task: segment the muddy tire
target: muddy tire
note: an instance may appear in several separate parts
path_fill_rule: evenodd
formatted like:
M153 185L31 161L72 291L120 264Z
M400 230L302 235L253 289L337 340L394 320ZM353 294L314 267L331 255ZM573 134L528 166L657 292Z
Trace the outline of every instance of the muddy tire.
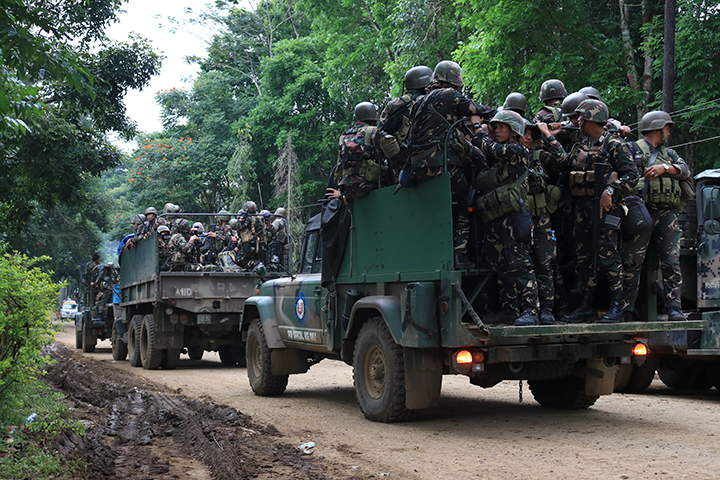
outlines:
M273 396L282 394L285 390L287 386L289 375L273 375L271 372L271 350L268 346L260 319L254 319L248 328L246 359L247 365L247 373L250 385L255 394L261 396Z
M76 349L82 349L83 343L83 334L82 330L78 330L76 324L75 329L75 345Z
M127 358L128 350L127 345L122 340L122 339L117 337L116 328L116 322L113 321L111 337L112 341L112 355L114 360L118 361L122 361Z
M628 375L623 385L619 387L616 379L616 383L615 392L630 393L636 394L644 392L650 385L654 378L657 367L657 360L655 357L648 355L644 363L640 366L634 365L620 365L620 369L626 368Z
M154 320L153 315L150 314L143 317L140 333L140 357L143 368L147 370L157 370L161 365L163 354L163 350L156 348L156 333L154 330Z
M161 367L166 370L176 369L178 365L181 353L181 349L167 349L163 351L162 356Z
M668 387L679 390L692 390L696 389L701 390L712 388L713 382L709 371L705 363L676 357L662 358L657 368L658 374L662 382Z
M142 366L140 355L140 332L143 317L140 315L133 316L129 325L128 326L128 357L130 365L134 367L138 367Z
M92 329L88 327L87 322L84 321L82 331L82 351L86 353L94 353L97 341L97 337L93 334Z
M201 360L203 357L204 353L204 349L201 347L189 347L187 353L190 359L193 360Z
M623 364L621 365L616 365L615 369L614 392L622 392L629 380L633 370L633 365L629 364Z
M596 402L599 396L590 396L585 394L585 378L573 376L563 377L563 378L548 380L530 380L528 383L533 396L538 403L544 407L565 410L576 410L589 408Z
M353 364L353 375L358 403L365 417L373 421L389 423L408 419L412 412L406 408L405 403L406 398L405 381L404 356L402 347L395 342L382 318L376 317L364 324L359 333L355 346Z

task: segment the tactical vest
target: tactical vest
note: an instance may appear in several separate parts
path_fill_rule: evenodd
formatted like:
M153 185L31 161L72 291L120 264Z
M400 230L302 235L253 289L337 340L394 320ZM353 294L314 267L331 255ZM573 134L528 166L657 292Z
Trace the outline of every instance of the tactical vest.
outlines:
M528 209L533 217L538 217L548 212L546 196L547 190L547 176L540 161L541 150L535 149L532 155L530 165L528 172L528 176L524 184L528 194Z
M679 209L683 207L684 203L682 197L682 192L679 181L669 175L663 174L648 181L644 177L642 173L635 189L637 193L647 204L655 204L670 205ZM643 139L633 143L641 150L641 155L635 155L634 160L640 172L643 172L648 166L653 154L651 145ZM668 152L664 147L660 147L660 152L657 156L653 164L665 164L672 165Z
M517 180L511 182L509 168L505 162L499 162L489 169L478 174L475 180L475 187L480 194L476 201L475 206L484 223L489 223L507 214L518 212L526 208L528 204L528 198L527 191L523 184L528 177L528 171L524 172Z
M388 159L393 158L406 151L411 124L410 119L410 110L415 101L414 99L415 95L407 93L398 99L403 102L403 106L397 108L387 120L383 127L384 132L380 132L380 137L377 144ZM397 159L398 163L404 163L404 153L401 158Z
M365 126L358 128L354 126L345 133L340 136L339 143L340 158L339 159L339 168L336 170L335 179L337 183L342 184L342 177L351 176L360 176L372 183L376 183L379 178L379 166L377 162L377 157L372 142L372 136L376 129L376 126Z
M572 162L569 181L570 193L575 197L593 196L595 175L594 168L595 163L602 161L602 153L603 145L608 139L601 145L595 145L590 147L577 143L573 145L570 155ZM606 185L610 185L616 181L618 177L617 172L613 171L606 181Z

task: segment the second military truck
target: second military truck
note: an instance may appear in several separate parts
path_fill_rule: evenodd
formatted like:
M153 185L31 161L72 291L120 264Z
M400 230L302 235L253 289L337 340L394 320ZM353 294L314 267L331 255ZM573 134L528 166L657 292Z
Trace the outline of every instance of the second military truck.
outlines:
M640 340L655 332L704 328L704 321L603 324L562 324L517 327L484 325L480 314L492 298L495 282L490 272L482 269L461 272L454 269L450 177L446 172L440 176L394 194L395 186L381 188L354 202L351 228L337 275L331 281L321 282L322 252L319 216L308 224L297 277L270 280L259 287L259 293L245 301L241 329L246 345L247 371L252 390L259 395L278 395L285 391L290 374L306 373L312 364L326 358L341 360L353 367L357 400L365 417L374 421L391 422L407 419L414 411L438 405L443 375L466 375L472 384L488 389L504 380L528 380L534 398L543 406L565 409L585 409L613 390L616 365L642 361L645 346Z

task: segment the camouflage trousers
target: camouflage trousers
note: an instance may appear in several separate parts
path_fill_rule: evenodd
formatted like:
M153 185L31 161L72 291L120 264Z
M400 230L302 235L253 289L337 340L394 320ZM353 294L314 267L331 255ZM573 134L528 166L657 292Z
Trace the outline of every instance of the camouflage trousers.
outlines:
M530 245L515 240L511 213L484 225L483 252L492 270L498 274L501 284L501 303L504 309L514 310L516 307L518 313L532 312L538 314L538 287L530 252Z
M534 239L530 251L538 286L539 303L541 308L548 308L552 310L554 306L555 296L555 291L553 269L553 263L556 257L556 247L549 215L546 213L537 217L533 217L534 229Z
M680 232L677 224L679 212L671 207L663 205L646 204L653 221L651 228L639 235L626 239L622 254L625 276L623 288L623 310L632 312L637 298L641 272L648 247L651 241L656 245L662 277L664 304L668 307L680 307L680 294L682 282L679 260L679 244Z
M468 255L468 245L471 233L471 223L467 208L465 205L466 198L470 188L470 185L462 167L454 165L448 165L450 176L452 200L454 204L452 209L453 219L453 233L454 255Z
M591 200L583 200L577 204L575 229L576 255L577 269L583 290L590 290L596 287L598 282L597 274L601 271L606 275L611 295L621 293L623 288L623 269L619 246L620 234L619 230L600 227L600 237L598 241L597 264L597 273L593 269L593 234L591 214ZM608 214L618 216L622 215L619 207L614 207L602 217Z

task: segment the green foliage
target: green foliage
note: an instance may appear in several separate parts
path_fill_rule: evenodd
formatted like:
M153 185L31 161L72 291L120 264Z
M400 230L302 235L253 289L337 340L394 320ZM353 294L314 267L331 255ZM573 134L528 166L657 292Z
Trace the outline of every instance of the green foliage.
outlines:
M17 382L22 383L31 381L45 361L40 349L52 340L52 333L58 330L51 320L52 309L58 295L60 286L52 282L50 276L37 266L41 262L48 260L48 257L30 258L16 252L8 252L2 247L3 252L0 258L0 276L3 280L0 284L0 404L4 404L7 400L5 396L10 386Z

